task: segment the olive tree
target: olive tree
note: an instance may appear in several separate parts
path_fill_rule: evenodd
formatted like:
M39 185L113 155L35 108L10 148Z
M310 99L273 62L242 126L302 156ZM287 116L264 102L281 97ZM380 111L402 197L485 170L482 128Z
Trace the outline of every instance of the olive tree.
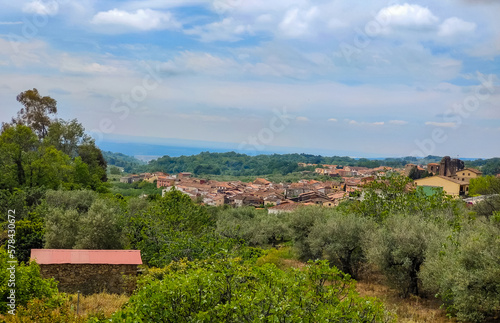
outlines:
M406 215L394 215L387 218L385 222L376 230L370 233L366 241L365 239L367 255L369 262L377 266L386 277L389 284L398 289L402 296L407 298L410 294L419 295L419 274L422 264L424 263L426 252L430 242L438 236L440 231L437 225L418 216Z
M362 242L368 231L376 225L373 220L353 214L344 214L334 211L329 213L328 218L322 221L315 222L307 240L314 254L322 254L324 258L328 259L331 264L335 265L344 272L357 279L360 270L366 259L365 254L364 247Z
M498 215L489 221L484 219L464 221L461 228L431 244L426 253L426 258L420 274L424 289L436 295L443 301L447 311L461 321L483 322L487 318L496 315L500 309L500 246L499 242L500 230L497 220Z

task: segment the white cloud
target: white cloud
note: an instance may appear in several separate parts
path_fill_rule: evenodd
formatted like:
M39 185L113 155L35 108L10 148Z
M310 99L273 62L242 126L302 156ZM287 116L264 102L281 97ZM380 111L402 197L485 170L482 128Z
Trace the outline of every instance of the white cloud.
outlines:
M300 116L296 117L296 119L297 121L306 122L310 120L306 117L302 116Z
M457 124L452 122L425 122L425 125L433 126L438 127L453 128L457 126Z
M113 9L106 12L100 12L95 15L91 21L94 25L105 25L119 27L122 29L114 30L124 32L123 28L142 31L169 29L176 29L181 27L181 23L177 22L170 12L162 12L149 9L139 9L132 13L117 9Z
M54 1L49 1L35 0L28 3L23 6L23 12L41 15L48 15L53 16L57 14L59 10L59 6L58 2Z
M279 26L280 29L285 36L291 38L298 38L304 36L310 35L310 25L318 18L319 12L317 7L313 7L306 10L301 10L297 8L293 8L288 10L285 14Z
M402 5L394 5L381 9L376 16L375 19L383 28L383 32L396 31L401 29L420 30L425 30L434 29L439 21L439 18L434 15L429 9L421 6L406 3Z
M12 25L21 24L24 22L20 21L0 21L0 25Z
M409 123L407 121L399 120L391 120L387 123L394 125L405 125Z
M62 54L58 59L58 64L59 70L65 73L90 74L106 74L113 75L111 74L121 75L121 76L125 75L126 70L110 64L106 64L88 61L88 59L84 59L80 57L71 56L67 54Z
M233 74L241 72L242 66L238 65L237 62L232 59L228 58L215 56L209 53L200 53L188 51L184 51L173 59L159 65L162 71L172 74L184 74L188 73L192 74L221 75Z
M335 122L339 121L335 118L331 118L327 120L330 122Z
M241 24L231 17L223 19L222 21L212 23L202 26L195 26L194 28L183 31L189 35L193 35L198 36L202 42L225 41L234 42L243 39L243 36L253 33L252 28L250 25Z
M353 120L348 119L344 120L349 124L352 125L360 125L358 126L365 125L371 125L380 126L385 124L385 122L360 122Z
M453 36L461 34L466 34L475 31L476 27L476 23L467 22L456 17L452 17L447 19L439 26L438 35L444 37Z

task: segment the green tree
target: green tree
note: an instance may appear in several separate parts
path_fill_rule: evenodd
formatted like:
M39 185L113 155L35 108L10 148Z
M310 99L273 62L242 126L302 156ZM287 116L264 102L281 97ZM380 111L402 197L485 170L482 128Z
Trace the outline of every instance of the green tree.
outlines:
M146 211L142 211L138 214L129 214L127 227L127 234L131 247L141 250L143 261L151 266L162 266L183 258L191 259L201 259L225 249L231 249L234 244L230 240L226 239L215 233L215 219L207 212L206 208L196 204L186 195L177 190L168 191L160 200L152 202Z
M100 184L107 181L107 163L103 155L101 150L97 147L93 141L78 146L78 155L81 157L82 161L88 165L90 174L92 179L92 188L95 189L99 188Z
M321 250L314 248L312 248L309 237L316 223L324 222L327 217L328 212L326 208L318 207L303 207L296 210L290 214L289 226L291 231L292 239L295 248L300 259L306 261L312 259L321 259L322 255Z
M56 208L60 208L64 210L75 210L80 213L87 213L91 206L98 197L98 195L96 192L89 190L76 190L72 191L56 190L48 190L46 193L46 201L49 207Z
M470 179L469 194L472 195L479 195L496 194L500 194L500 178L490 175L484 176L476 178Z
M339 269L357 279L360 270L366 261L365 252L363 242L369 229L375 227L375 223L369 219L353 214L343 214L339 212L333 211L328 214L327 219L315 223L308 237L308 241L311 247L313 253L322 255L332 264L338 267Z
M78 232L76 239L76 243L74 247L77 249L122 249L124 244L123 231L124 220L122 212L119 206L108 200L98 199L94 201L87 214L80 217Z
M379 229L372 232L365 241L366 245L365 248L369 262L376 265L386 277L389 284L398 289L403 297L420 294L419 285L419 275L421 267L424 262L427 249L432 240L439 236L440 230L437 225L418 216L414 216L395 215L389 217Z
M71 249L75 246L80 225L80 215L77 210L73 209L51 208L45 220L45 248L54 249Z
M435 240L429 247L426 253L426 260L422 268L420 276L424 287L428 292L435 294L442 300L449 314L456 316L459 321L472 322L483 322L488 318L497 316L500 309L500 245L498 241L500 234L500 227L497 216L488 221L484 219L478 220L467 220L462 222L461 229Z
M29 168L30 178L29 183L31 187L38 186L43 186L50 189L57 189L61 186L71 187L73 181L74 169L70 157L52 146L46 147L39 147L39 158L37 158L30 164Z
M111 167L110 168L110 174L115 175L120 175L121 173L120 169L118 167L114 166L113 166Z
M17 101L23 105L23 108L18 112L17 117L12 119L11 125L25 125L32 129L40 139L44 138L47 135L49 126L53 121L50 116L57 113L57 101L48 96L41 96L36 88L35 89L24 91L17 96ZM7 129L10 125L3 123L3 129Z
M38 141L35 135L29 127L22 125L18 125L11 127L9 127L2 132L0 136L0 166L2 171L0 173L0 185L9 189L23 187L26 183L26 177L27 167L36 157L36 150L38 146Z
M85 134L83 125L75 119L68 121L60 119L53 122L49 126L47 135L44 139L44 143L53 146L67 155L73 158L77 156L78 152L78 147L83 144L91 142L91 138Z

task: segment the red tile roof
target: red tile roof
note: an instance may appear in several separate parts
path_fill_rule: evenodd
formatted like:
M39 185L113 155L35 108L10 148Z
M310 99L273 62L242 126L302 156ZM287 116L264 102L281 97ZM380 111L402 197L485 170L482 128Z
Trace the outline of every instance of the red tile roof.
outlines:
M133 264L135 265L142 264L141 255L139 250L89 250L67 249L31 249L31 260L35 260L39 264Z

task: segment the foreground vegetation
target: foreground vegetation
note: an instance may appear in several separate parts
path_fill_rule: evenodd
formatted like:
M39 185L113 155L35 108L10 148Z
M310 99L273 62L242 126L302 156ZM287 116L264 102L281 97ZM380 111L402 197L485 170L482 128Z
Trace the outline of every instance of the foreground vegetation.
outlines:
M440 190L431 196L410 187L408 178L397 176L388 177L367 187L361 200L346 201L336 208L302 207L293 212L270 215L264 210L249 208L208 207L197 204L186 195L174 190L161 197L142 198L117 193L107 182L106 165L102 153L83 133L83 127L75 121L67 122L31 112L54 111L55 102L33 91L20 94L19 101L31 108L23 110L12 123L4 125L0 138L0 210L2 226L0 257L0 311L8 322L143 322L214 321L229 322L254 321L308 321L389 322L397 319L393 312L401 313L364 292L362 297L356 290L356 279L366 286L377 276L401 299L437 300L450 316L465 322L481 322L498 317L500 309L500 210L499 179L486 177L473 183L471 190L478 194L492 194L490 198L472 207L446 196ZM89 310L79 316L75 315L74 296L58 293L56 281L41 278L38 266L29 260L29 251L34 248L140 249L146 272L132 296L113 300L107 311ZM16 315L9 314L8 260L18 260L16 282ZM8 210L15 210L15 235L9 232ZM9 250L7 244L15 244L15 258Z

